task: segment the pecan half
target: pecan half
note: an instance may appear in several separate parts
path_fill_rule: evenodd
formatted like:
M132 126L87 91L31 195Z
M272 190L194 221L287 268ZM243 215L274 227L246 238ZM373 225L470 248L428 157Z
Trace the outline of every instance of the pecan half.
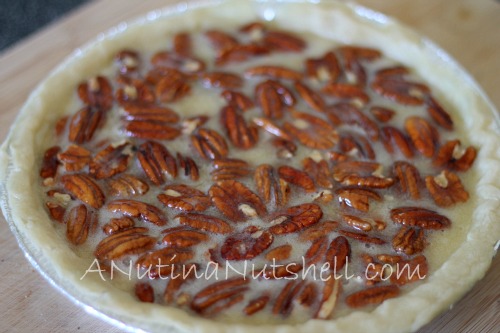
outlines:
M68 174L61 177L61 182L65 189L69 192L75 197L94 208L100 208L104 203L105 198L103 193L98 184L88 176L84 174Z
M211 173L213 181L230 180L235 180L233 179L244 177L252 173L247 162L243 160L239 159L233 159L225 158L223 159L214 159L213 164L214 169Z
M74 142L78 144L82 144L87 142L91 140L97 128L101 125L103 118L103 111L94 109L90 107L84 107L72 116L69 121L69 130L68 137L69 141Z
M292 233L302 230L318 222L322 218L323 213L320 207L315 204L308 203L294 206L293 206L279 213L273 215L270 225L269 231L276 235Z
M174 185L169 185L164 188L164 192L157 196L158 200L168 207L187 212L196 211L200 212L205 210L209 207L211 202L209 197L204 192L184 184L178 184Z
M281 119L283 116L283 112L286 107L293 106L296 101L291 91L284 85L277 81L272 80L268 80L258 84L255 88L255 98L258 104L262 109L264 116L273 119Z
M258 230L254 232L248 232L248 231L233 235L225 240L221 247L220 253L222 258L226 260L246 260L254 258L264 252L273 242L273 236L270 232Z
M394 110L385 107L377 106L371 106L370 111L375 118L379 121L383 123L385 123L389 121L393 118L396 113Z
M191 73L199 73L203 71L206 66L204 62L199 59L192 57L188 57L182 56L174 52L166 51L160 51L153 55L151 59L151 64L156 67L163 67L176 69L182 72Z
M322 319L328 319L331 315L337 303L341 288L341 284L339 280L334 278L334 276L330 276L328 280L324 284L321 297L320 303L318 309L315 314L313 318Z
M438 141L438 134L437 130L424 119L417 116L413 116L407 118L405 122L405 128L412 142L415 147L423 156L428 157L433 157L435 151L435 147Z
M170 153L165 146L160 143L152 141L146 141L138 147L137 157L143 170L148 178L156 185L160 185L164 183L166 179L165 175L168 175L174 179L177 175L177 168L175 158Z
M382 78L372 82L371 87L375 92L384 97L397 103L405 105L417 106L423 104L426 96L430 93L430 89L426 85L419 83L407 81L403 79L387 78Z
M327 251L328 245L328 238L325 236L318 238L314 240L306 252L304 256L306 266L314 265L323 259Z
M213 203L221 213L233 221L237 222L241 222L246 220L250 217L258 216L262 217L267 213L267 209L258 196L241 183L233 180L224 180L213 186L208 190Z
M243 310L244 313L248 316L250 316L264 309L265 307L268 303L270 299L270 295L263 295L261 296L250 300Z
M293 248L290 244L285 244L274 248L267 252L265 256L266 260L271 261L276 260L274 261L279 261L288 259L289 258Z
M370 100L369 95L360 87L356 85L344 83L329 82L322 88L322 92L328 95L336 97L340 99L344 99L359 103L359 104L363 105L367 104Z
M422 252L424 249L426 244L424 230L417 228L407 226L403 226L394 237L392 241L392 245L394 249L399 252L402 252L408 255L411 255Z
M90 79L86 82L80 83L77 89L78 95L84 104L102 111L106 111L112 108L113 100L113 96L112 87L109 81L106 77L102 76L98 76Z
M386 241L382 239L377 237L373 237L369 236L365 233L354 232L345 230L339 230L338 232L343 235L347 237L355 239L361 242L378 245L382 245L386 243Z
M358 126L364 130L369 137L373 140L378 140L379 136L379 131L378 126L375 121L374 121L362 112L361 112L359 108L351 104L340 102L327 107L325 110L329 119L334 125L339 126L343 124L352 125Z
M149 186L142 180L132 175L127 174L123 174L108 180L109 194L116 197L122 197L139 196L144 194L148 192Z
M384 146L385 150L391 154L395 153L395 147L407 158L412 158L414 155L413 150L408 138L398 129L394 127L390 126L386 126L381 128L380 133L382 142Z
M176 156L179 163L179 167L184 170L184 176L188 177L193 181L198 181L199 179L199 170L197 165L195 161L190 157L185 157L181 154L179 153L178 152Z
M271 119L262 117L256 117L258 118L253 118L253 123L262 128L269 133L277 137L278 138L288 142L292 140L292 138L290 135L274 122Z
M192 228L218 234L226 234L230 233L233 229L228 223L221 219L211 216L202 214L190 213L179 215L175 218L178 218L181 225L186 225Z
M376 192L372 190L354 187L343 187L336 190L335 192L338 196L338 199L341 206L345 207L349 207L365 212L369 211L370 204L370 200L381 201L382 197Z
M379 173L382 167L380 164L372 162L354 161L343 161L336 164L333 169L333 176L336 181L340 182L344 185L352 185L373 188L386 188L392 186L395 182L393 178L385 177Z
M61 161L64 166L66 170L72 172L79 171L88 165L91 159L91 152L83 147L76 145L70 145L65 151L57 154L57 158Z
M293 80L294 81L302 79L302 74L296 71L282 66L263 65L259 66L252 67L246 70L245 71L245 76L250 77L267 77L275 79Z
M369 305L374 305L379 304L388 299L396 297L400 294L400 290L397 286L393 285L389 285L387 286L379 286L373 287L356 292L346 297L346 304L350 307L354 308L358 308L363 307Z
M428 272L428 265L427 260L424 255L419 255L407 261L403 260L396 263L396 273L391 274L391 282L395 284L400 286L404 285L408 283L416 282L423 279L427 276Z
M368 139L362 135L351 133L347 133L340 136L339 147L342 153L352 156L358 156L361 158L367 159L374 160L376 156L374 151Z
M44 154L42 162L42 165L40 169L40 176L44 179L49 178L53 178L56 176L58 167L59 167L60 163L58 159L58 155L61 150L60 146L54 146L47 149Z
M275 51L288 52L299 52L305 49L307 44L303 39L293 35L291 33L283 31L267 31L263 37L262 40L263 45L271 50Z
M163 230L162 234L166 235L162 239L163 244L169 247L174 247L185 248L190 247L209 240L208 235L199 231L195 230L182 226Z
M231 90L226 90L221 93L221 95L228 103L228 104L232 105L236 107L242 111L246 111L254 107L254 102L247 96L240 92L230 91Z
M393 166L393 171L399 184L401 188L402 192L409 194L412 199L416 200L420 199L420 188L422 185L422 180L419 172L417 168L411 164L407 162L403 161L396 161Z
M427 110L430 117L439 125L444 128L448 130L453 130L453 121L451 117L435 99L429 96L426 100Z
M326 53L326 54L319 58L310 58L306 60L305 65L306 69L306 73L308 77L313 78L321 82L335 82L340 75L341 72L340 65L336 56L332 51Z
M130 103L123 106L124 118L126 121L147 122L158 123L167 125L177 123L180 118L178 114L174 111L169 108L152 104L132 104ZM175 133L172 131L172 135Z
M344 267L350 258L351 254L351 248L349 242L346 238L342 236L338 236L332 240L328 247L326 254L326 258L325 260L329 265L330 270L337 272L344 268Z
M294 168L289 166L280 166L277 171L280 178L287 182L300 187L307 192L312 192L316 190L315 186L314 181L309 175L309 174L303 171Z
M232 106L227 106L222 109L221 114L221 121L231 142L237 147L243 149L248 149L252 147L257 143L258 139L258 134L257 127L252 124L248 125L243 116L237 112L236 108Z
M220 54L229 49L239 44L235 38L228 34L224 32L217 30L208 30L203 34L207 37L211 44L218 54Z
M105 238L97 245L94 253L97 259L102 260L112 260L121 258L127 255L131 255L141 253L150 250L156 243L156 238L144 234L149 230L146 228L139 228L130 228L113 234Z
M299 241L312 241L320 237L329 235L338 228L338 222L334 221L323 221L325 222L318 223L302 231L299 236Z
M390 213L393 222L405 225L412 226L416 226L425 229L441 229L449 227L451 225L451 221L446 217L437 213L437 212L427 209L416 207L399 207L401 208L392 209Z
M167 221L163 214L161 210L154 206L149 204L133 200L127 199L121 199L112 201L107 204L107 210L113 212L118 212L124 214L124 215L142 219L143 220L154 224L160 226L164 225Z
M243 85L243 81L241 77L235 74L227 72L212 72L208 73L203 73L201 76L201 81L203 85L210 88L214 88L233 89L241 87Z
M200 156L206 159L212 160L222 158L227 156L229 150L226 142L222 135L220 135L216 130L200 128L197 133L191 136L191 142L193 146Z
M120 73L125 74L133 73L138 70L140 63L140 56L138 52L134 50L130 49L125 49L120 51L115 55L114 59Z
M188 57L192 56L192 43L191 36L186 32L182 32L175 34L175 35L173 39L173 48L174 52L180 56L184 57Z
M200 314L204 314L214 307L223 305L224 304L230 302L236 297L243 294L248 288L250 280L243 277L237 277L213 283L204 288L195 295L190 305L191 309Z
M112 218L108 223L103 226L103 230L106 235L111 235L124 230L131 228L135 226L134 220L128 217L122 217L118 218Z
M425 180L426 186L433 198L436 204L441 207L447 207L459 202L465 202L469 199L469 195L463 186L459 178L456 174L446 170L445 170L437 176L427 176Z
M134 120L129 122L128 122L125 128L125 131L128 136L146 139L172 140L178 137L182 133L179 129L175 127L165 123L161 123L154 121L150 121Z
M466 148L462 148L460 140L452 140L448 141L440 147L433 162L434 165L438 167L444 167L451 170L458 171L467 171L473 164L477 154L475 147L470 146Z
M327 161L322 159L318 162L310 157L303 159L302 163L304 171L312 178L319 187L328 188L333 188L333 179Z
M154 290L150 284L148 283L136 283L135 288L135 294L137 297L141 302L154 303Z
M96 217L92 211L88 210L85 205L82 204L71 209L68 214L66 220L66 236L68 240L72 243L76 245L80 245L84 243L87 239L91 227L95 225L97 221Z
M171 276L172 271L175 269L175 265L178 264L184 263L193 258L195 254L191 251L192 250L174 247L169 247L142 254L136 261L136 266L146 270L150 278L161 278L165 279L167 276Z
M307 113L297 112L292 112L292 115L295 119L294 123L284 122L283 129L297 139L301 143L309 148L318 149L327 149L332 148L337 142L339 137L337 131L326 121L320 118L311 115Z
M128 152L127 150L131 145L127 142L116 146L114 145L110 145L96 154L89 164L89 173L97 179L104 179L125 171L128 167L128 163L132 153Z
M300 81L294 81L294 87L297 92L302 99L306 102L308 106L315 110L319 112L324 112L324 107L325 109L326 104L322 96L317 92L310 88L305 84Z
M273 203L279 207L284 205L288 201L288 197L290 190L287 182L280 178L278 176L274 169L271 165L266 164L262 164L257 167L255 171L254 178L255 183L259 194L267 204Z
M269 49L263 46L254 44L238 44L227 48L221 51L215 60L216 65L224 65L231 62L242 62L257 56L265 55L269 53Z

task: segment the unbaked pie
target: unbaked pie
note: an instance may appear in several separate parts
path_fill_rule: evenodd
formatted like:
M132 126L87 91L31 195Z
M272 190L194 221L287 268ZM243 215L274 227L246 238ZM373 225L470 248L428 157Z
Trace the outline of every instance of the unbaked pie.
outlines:
M334 3L278 3L229 1L155 15L99 40L68 60L31 95L3 147L4 213L27 250L44 273L72 297L132 329L184 331L353 331L390 332L415 330L460 297L488 269L498 237L498 135L491 107L465 73L431 44L389 20L357 7Z

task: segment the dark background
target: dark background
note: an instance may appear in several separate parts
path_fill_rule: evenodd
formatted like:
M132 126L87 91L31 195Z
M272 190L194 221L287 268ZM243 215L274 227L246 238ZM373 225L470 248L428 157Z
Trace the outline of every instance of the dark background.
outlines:
M0 51L12 45L24 37L37 30L66 13L89 1L90 0L0 0Z

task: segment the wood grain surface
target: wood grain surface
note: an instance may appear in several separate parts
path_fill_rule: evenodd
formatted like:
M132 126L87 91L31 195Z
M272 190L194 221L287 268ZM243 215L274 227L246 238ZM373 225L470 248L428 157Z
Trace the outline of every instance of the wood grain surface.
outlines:
M30 92L59 62L76 48L98 34L123 21L145 13L153 9L177 2L170 0L107 0L94 1L0 54L0 141L4 139L18 111ZM484 89L498 109L500 109L500 2L492 0L361 0L357 2L394 17L432 39L461 63L476 79ZM0 332L119 332L119 330L87 314L56 291L33 269L24 257L4 220L0 216ZM497 256L486 276L460 301L451 309L438 317L418 332L477 332L500 333L500 256Z

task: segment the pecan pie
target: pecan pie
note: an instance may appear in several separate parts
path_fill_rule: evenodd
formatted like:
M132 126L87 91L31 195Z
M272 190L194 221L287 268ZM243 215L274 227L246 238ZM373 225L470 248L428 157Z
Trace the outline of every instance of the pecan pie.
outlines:
M416 330L459 298L488 268L498 237L498 135L491 107L466 74L428 42L390 20L370 19L359 8L335 3L272 3L230 1L215 5L197 5L181 13L165 12L154 20L140 22L94 43L54 72L30 97L3 147L4 212L42 272L74 298L120 323L153 331L308 331L314 329L324 332L351 331L391 332Z

